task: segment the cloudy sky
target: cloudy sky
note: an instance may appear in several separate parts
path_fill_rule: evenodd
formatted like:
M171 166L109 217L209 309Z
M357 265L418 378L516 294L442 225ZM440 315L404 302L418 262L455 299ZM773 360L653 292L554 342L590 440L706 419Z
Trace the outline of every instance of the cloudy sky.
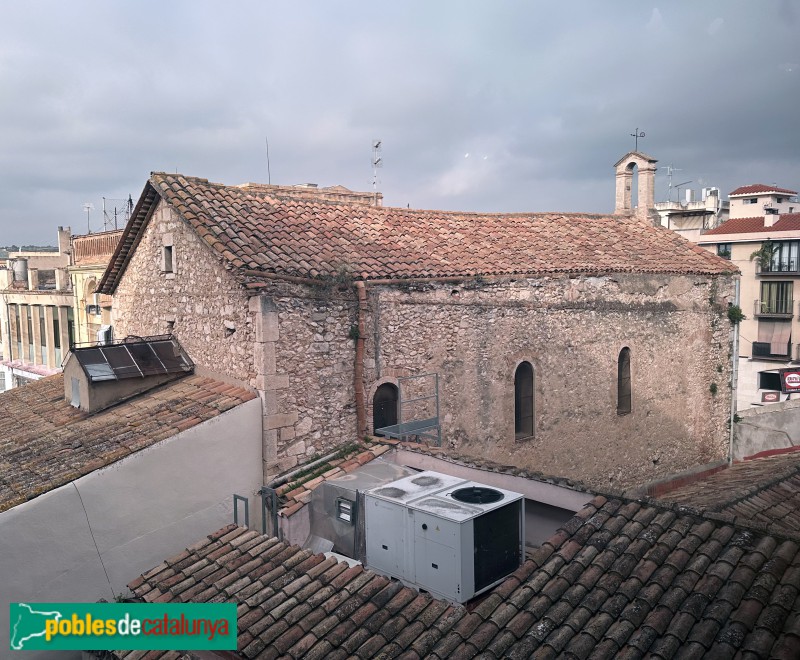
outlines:
M265 138L270 144L271 181L283 184L307 182L368 190L372 187L371 142L378 137L383 144L379 186L386 205L488 211L612 211L614 162L634 146L633 129L646 132L639 149L676 168L673 183L720 187L724 194L745 183L762 182L798 189L800 179L800 4L791 0L671 0L667 3L529 0L409 0L221 1L0 0L0 243L54 243L56 225L70 225L75 233L87 232L86 202L92 202L91 230L103 229L102 199L137 198L150 171L174 171L231 184L268 180ZM667 170L658 170L657 198L666 197Z

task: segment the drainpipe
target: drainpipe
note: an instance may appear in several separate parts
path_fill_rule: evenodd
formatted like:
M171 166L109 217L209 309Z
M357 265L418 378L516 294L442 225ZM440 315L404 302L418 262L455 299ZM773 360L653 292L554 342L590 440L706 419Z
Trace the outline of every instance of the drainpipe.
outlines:
M366 326L365 317L367 309L367 296L364 281L357 281L355 285L358 301L357 323L358 333L356 340L356 345L354 371L354 390L356 407L358 439L363 438L366 434L366 418L365 397L363 379L363 368L366 332Z
M733 328L734 334L733 339L731 385L731 397L729 443L729 452L728 461L729 465L733 463L734 447L734 421L737 409L738 360L740 323L736 323ZM740 306L740 280L738 276L735 279L735 305Z

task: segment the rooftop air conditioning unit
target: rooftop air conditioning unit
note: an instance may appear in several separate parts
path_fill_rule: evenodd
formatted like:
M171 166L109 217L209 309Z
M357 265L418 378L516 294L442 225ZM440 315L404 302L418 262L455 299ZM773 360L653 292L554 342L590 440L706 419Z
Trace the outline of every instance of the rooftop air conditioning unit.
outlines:
M366 562L368 567L447 600L463 603L495 585L520 566L524 559L524 497L520 494L430 471L425 471L365 492Z

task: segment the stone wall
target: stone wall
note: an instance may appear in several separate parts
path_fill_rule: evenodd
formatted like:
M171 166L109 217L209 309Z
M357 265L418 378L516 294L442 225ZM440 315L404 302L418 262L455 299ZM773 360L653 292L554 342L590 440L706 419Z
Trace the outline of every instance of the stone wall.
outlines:
M606 487L626 487L726 456L730 390L729 323L724 314L725 295L733 295L730 281L712 285L708 278L617 275L612 277L548 278L490 283L412 285L369 289L372 333L368 342L367 392L371 396L379 382L396 382L396 376L435 372L440 374L440 403L444 444L497 461L520 465ZM514 372L522 360L532 363L535 373L535 437L514 441ZM617 360L622 347L630 348L632 358L633 410L629 415L617 416Z
M354 294L350 288L340 290L336 287L309 287L277 283L251 300L251 309L258 314L256 325L256 355L257 387L262 393L265 418L265 479L291 468L313 456L331 451L344 442L355 440L357 432L353 383L355 345L351 330L356 322L356 306Z
M726 456L730 392L730 325L723 310L732 293L731 279L680 276L616 275L603 277L559 277L458 283L369 285L364 383L369 427L372 421L372 396L379 385L405 375L439 373L443 442L466 453L585 481L601 487L629 487ZM208 247L172 211L158 207L114 296L115 337L174 332L196 363L254 386L261 395L264 418L263 440L265 480L357 438L353 377L358 304L349 283L308 286L278 282L251 294L237 284ZM514 372L522 360L532 363L535 373L535 436L516 441L514 430ZM616 415L617 360L622 347L630 348L634 406L630 415ZM164 272L164 245L173 245L174 273Z
M120 339L130 334L143 336L170 333L175 335L195 363L251 385L255 384L253 348L254 332L246 291L234 280L211 250L175 212L160 202L154 213L114 295L113 308L114 337ZM173 246L173 272L165 272L163 258L164 245Z

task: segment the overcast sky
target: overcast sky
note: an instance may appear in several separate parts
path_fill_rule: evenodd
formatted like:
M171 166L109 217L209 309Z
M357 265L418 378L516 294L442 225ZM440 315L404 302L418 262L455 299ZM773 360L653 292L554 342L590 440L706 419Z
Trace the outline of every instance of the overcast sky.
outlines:
M798 190L800 177L800 3L789 0L690 0L662 2L406 0L224 1L0 0L0 244L54 243L57 225L70 225L76 234L88 230L84 202L92 202L91 230L103 230L102 199L138 198L150 171L175 171L230 184L268 181L265 138L269 137L272 183L311 182L368 191L372 187L371 142L378 137L383 144L379 186L386 205L485 211L612 211L614 193L613 164L634 146L633 129L646 132L639 149L676 168L673 183L720 187L724 195L739 185L763 181ZM658 170L657 199L666 198L667 170Z

